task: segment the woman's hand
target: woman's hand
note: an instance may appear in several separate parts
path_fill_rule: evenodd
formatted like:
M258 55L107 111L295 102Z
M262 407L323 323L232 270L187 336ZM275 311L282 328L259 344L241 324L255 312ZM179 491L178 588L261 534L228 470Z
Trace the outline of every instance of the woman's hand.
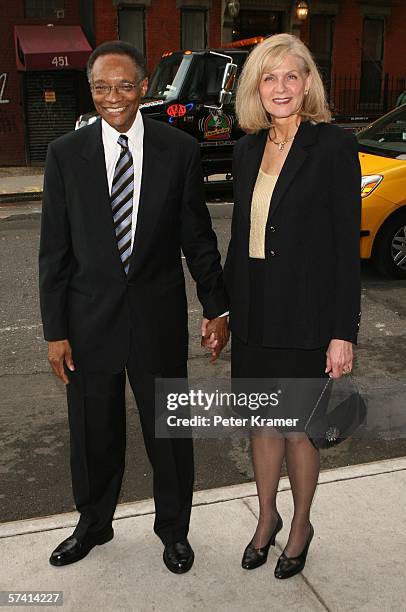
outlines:
M325 372L329 374L331 378L339 378L344 374L348 374L351 372L353 364L353 352L352 343L348 341L337 339L332 339L329 344L326 354L326 367Z

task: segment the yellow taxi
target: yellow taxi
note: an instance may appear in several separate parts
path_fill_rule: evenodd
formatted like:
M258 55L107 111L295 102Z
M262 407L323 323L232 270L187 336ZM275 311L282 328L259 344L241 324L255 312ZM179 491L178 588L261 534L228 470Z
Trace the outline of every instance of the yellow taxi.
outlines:
M406 279L406 103L385 115L357 134L362 175L362 184L361 188L362 204L361 240L360 244L361 258L373 260L378 270L387 277Z

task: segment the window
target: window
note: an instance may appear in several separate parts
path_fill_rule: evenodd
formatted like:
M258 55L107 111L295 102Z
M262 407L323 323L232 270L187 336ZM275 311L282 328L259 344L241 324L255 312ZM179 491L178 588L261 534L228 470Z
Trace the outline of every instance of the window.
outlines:
M177 97L184 84L186 78L192 61L194 57L193 54L185 55L181 53L177 53L168 57L162 59L153 73L149 82L149 88L145 98L162 98L166 100L170 100Z
M132 7L121 7L118 11L118 19L119 39L132 44L145 56L145 39L144 16L144 8Z
M185 88L188 99L193 100L205 101L205 103L218 104L224 73L225 67L228 61L225 57L209 54L207 55L195 55L194 58L193 70L190 71L190 77ZM246 54L232 54L233 62L237 64L238 68L237 74L239 75L243 64L246 58ZM236 87L233 92L233 98L235 97Z
M383 117L369 127L365 129L357 135L359 142L365 147L372 149L372 152L402 159L406 159L406 108L401 108Z
M327 92L329 95L331 82L331 63L332 51L333 29L333 17L321 15L310 15L310 50L311 50L322 75L323 81Z
M233 41L248 38L259 36L266 36L277 33L283 32L282 22L283 12L279 11L267 10L266 11L241 9L237 17L233 21L232 37Z
M381 99L381 92L383 61L384 29L384 20L377 18L365 18L363 30L361 77L361 102L366 103L379 103Z
M25 0L25 16L32 18L56 18L56 11L65 9L65 0Z
M181 14L181 49L204 49L207 45L207 27L206 22L207 16L207 12L204 10L182 9Z

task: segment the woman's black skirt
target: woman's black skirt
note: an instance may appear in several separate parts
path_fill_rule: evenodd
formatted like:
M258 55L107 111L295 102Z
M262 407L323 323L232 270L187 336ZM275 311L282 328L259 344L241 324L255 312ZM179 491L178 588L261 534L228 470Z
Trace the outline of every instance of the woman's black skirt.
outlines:
M233 334L231 350L231 372L234 388L238 387L240 392L246 387L250 393L254 393L256 388L262 392L268 388L270 393L279 393L278 405L265 410L259 409L264 416L289 419L299 419L294 426L276 427L279 431L303 431L306 422L324 386L328 376L324 371L326 366L326 346L313 349L287 348L275 348L262 345L264 312L263 308L264 276L265 264L264 260L250 258L250 288L249 335L247 344ZM236 379L250 379L251 382L240 382Z

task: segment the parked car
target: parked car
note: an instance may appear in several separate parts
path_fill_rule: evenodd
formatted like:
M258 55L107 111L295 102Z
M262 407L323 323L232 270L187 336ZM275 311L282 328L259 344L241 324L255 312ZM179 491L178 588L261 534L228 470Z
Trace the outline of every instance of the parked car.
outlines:
M362 185L361 190L362 204L361 258L366 259L372 258L378 270L387 277L406 279L406 103L401 106L388 113L357 134L360 148L360 159L362 174Z

